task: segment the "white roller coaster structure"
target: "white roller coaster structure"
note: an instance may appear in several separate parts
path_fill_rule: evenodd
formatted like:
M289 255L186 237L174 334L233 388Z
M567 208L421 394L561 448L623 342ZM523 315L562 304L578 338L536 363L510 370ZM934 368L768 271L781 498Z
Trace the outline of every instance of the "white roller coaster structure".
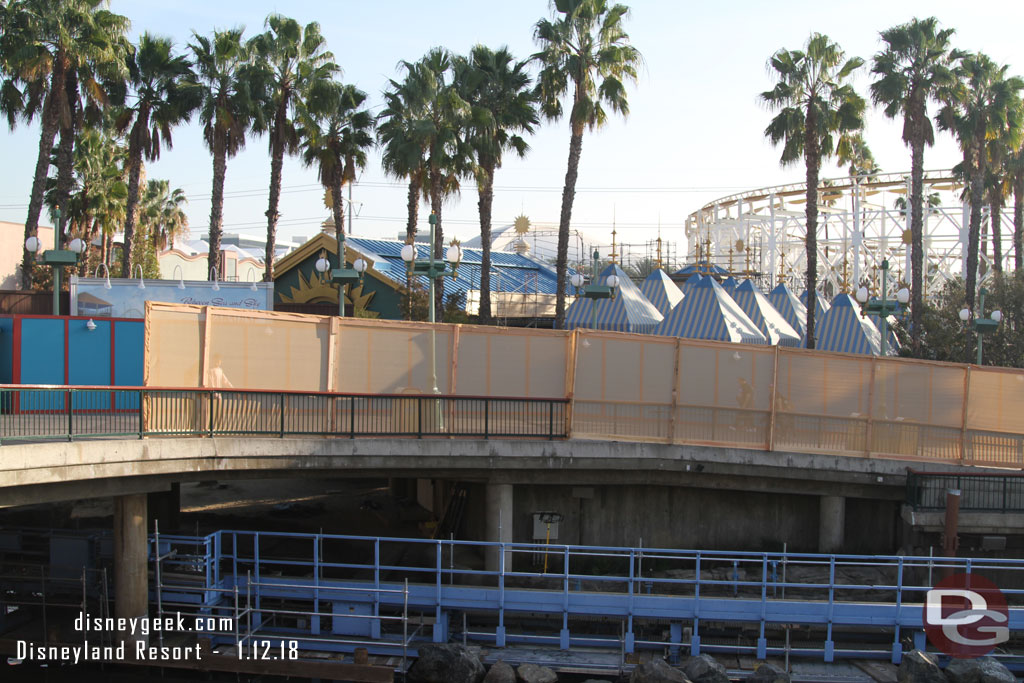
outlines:
M827 296L854 291L861 283L876 291L880 284L882 260L890 260L892 282L907 284L910 278L910 243L908 211L897 207L897 198L909 196L910 174L893 173L824 180L819 188L819 213L817 235L819 290ZM715 264L738 276L754 278L766 289L783 282L802 291L806 268L805 183L800 183L752 190L717 199L686 218L688 263ZM948 170L925 172L924 245L926 265L925 296L938 291L946 280L965 275L969 204L961 200L962 186ZM1000 222L1004 268L1012 262L1012 214L1004 209ZM991 235L988 249L979 249L979 282L992 270ZM988 207L984 208L982 235L989 223Z

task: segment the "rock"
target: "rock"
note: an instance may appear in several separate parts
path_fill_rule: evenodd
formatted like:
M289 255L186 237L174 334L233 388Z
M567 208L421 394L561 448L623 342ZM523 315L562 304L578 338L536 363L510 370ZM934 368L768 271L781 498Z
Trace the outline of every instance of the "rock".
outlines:
M783 669L767 662L761 662L755 669L754 673L746 679L748 683L790 683L790 675Z
M724 666L709 655L703 654L697 656L689 657L683 662L680 668L687 677L694 683L729 683L729 678Z
M557 683L558 679L557 675L552 669L534 664L530 663L524 663L517 668L516 671L518 678L523 683Z
M430 644L419 647L417 660L408 671L407 680L411 683L480 683L485 675L485 670L479 659L460 645L452 644Z
M897 676L898 683L946 683L947 679L938 665L934 657L918 650L914 650L903 655L902 661L898 669Z
M517 683L516 673L512 666L501 660L491 666L482 683Z
M629 679L629 683L691 683L683 672L671 666L662 658L656 658L642 661L637 665Z
M1016 683L1016 678L1002 663L992 657L984 657L976 659L953 659L944 670L949 683Z

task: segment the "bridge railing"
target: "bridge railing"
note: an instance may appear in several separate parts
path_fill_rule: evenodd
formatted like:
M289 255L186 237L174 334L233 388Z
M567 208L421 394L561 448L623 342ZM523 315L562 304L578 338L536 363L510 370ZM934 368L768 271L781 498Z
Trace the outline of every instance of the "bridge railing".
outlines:
M959 510L970 512L1024 512L1024 474L1016 473L989 474L952 472L921 472L910 470L907 474L907 492L906 503L917 511L942 511L946 509L946 494L950 489L960 491Z
M340 393L157 388L147 387L89 387L0 385L0 441L72 440L94 438L180 436L237 436L436 437L566 439L566 399L551 399L395 394L344 394Z

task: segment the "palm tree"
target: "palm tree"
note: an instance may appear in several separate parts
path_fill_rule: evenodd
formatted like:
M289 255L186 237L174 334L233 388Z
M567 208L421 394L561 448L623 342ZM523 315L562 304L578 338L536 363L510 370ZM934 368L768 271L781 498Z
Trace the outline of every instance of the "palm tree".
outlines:
M424 144L417 134L415 124L419 119L423 98L416 92L417 84L411 73L407 73L404 81L400 83L393 79L389 81L390 88L383 93L385 104L378 116L377 133L378 142L382 148L382 164L386 173L400 179L408 179L409 185L408 191L406 236L408 241L413 241L417 230L419 199L424 190L426 173Z
M104 0L12 0L4 10L4 31L0 33L0 54L4 55L5 71L16 76L5 81L3 97L10 121L12 110L27 118L39 115L41 128L36 164L25 227L25 238L36 235L54 139L60 127L72 129L79 123L76 93L80 91L89 97L101 100L105 97L96 77L95 68L107 68L117 73L123 38L129 23L127 18L101 8ZM26 250L23 255L22 269L23 285L29 287L35 257ZM61 181L70 183L66 171ZM20 85L20 97L13 92ZM65 158L70 143L65 142Z
M472 166L471 151L465 140L466 128L472 108L461 96L454 82L452 55L446 50L436 47L415 63L404 61L399 64L405 71L405 79L401 84L391 81L392 90L385 94L387 105L380 115L381 140L384 146L385 167L404 168L425 181L432 212L436 219L433 250L437 259L443 258L443 233L442 206L444 198L459 191L459 177L466 175ZM443 287L438 283L434 305L437 319L442 319ZM412 221L413 188L411 184L409 193L410 221L407 234L415 235L415 225ZM422 171L414 167L417 156L422 160Z
M213 174L209 228L208 271L213 278L213 269L219 267L223 212L223 195L227 160L243 149L250 130L262 128L262 112L259 105L265 92L266 70L252 65L249 61L249 51L241 39L243 29L214 31L212 38L193 33L196 42L189 44L195 58L194 67L197 80L201 87L200 119L204 127L204 139L213 156Z
M1014 267L1017 271L1024 270L1024 142L1012 150L1006 161L1007 166L1006 189L1007 193L1012 193L1014 198L1014 228L1013 233Z
M842 158L850 155L851 137L863 128L864 101L845 80L864 62L856 57L844 61L845 56L840 47L823 34L812 33L803 51L780 49L768 61L778 80L773 89L762 93L761 98L769 107L781 110L764 131L773 144L784 143L781 162L784 166L804 158L806 173L806 232L807 290L812 293L816 290L817 258L818 179L821 162L837 152ZM815 343L814 328L815 296L808 296L806 338L807 348L813 349Z
M495 51L481 44L472 49L468 58L457 58L455 80L463 98L471 105L472 113L468 141L475 155L482 250L480 281L479 319L482 324L491 323L490 280L491 250L491 217L494 189L494 176L496 168L500 167L504 151L511 151L523 157L528 149L528 145L518 132L532 133L535 125L539 122L525 62L516 62L506 47Z
M122 273L129 277L132 272L132 261L134 232L138 219L137 212L140 196L140 177L143 159L150 161L158 159L163 146L172 147L171 128L186 121L199 104L200 90L194 81L190 66L185 57L173 55L173 45L170 39L153 36L147 32L140 37L138 45L127 61L128 71L127 85L129 89L123 106L119 108L115 121L116 130L123 134L127 131L128 149L127 169L128 189L122 258Z
M962 56L955 69L956 81L942 91L943 106L940 110L937 118L940 129L950 131L956 136L963 155L962 169L965 175L970 206L970 215L965 285L968 308L973 311L978 272L978 252L986 176L988 172L988 141L1000 137L1007 128L1019 128L1021 115L1018 92L1024 87L1024 82L1019 78L1006 76L1007 66L999 66L986 55L979 53Z
M303 28L296 20L277 14L270 14L265 21L269 30L252 39L250 43L263 65L273 71L266 102L271 171L267 217L267 236L264 281L272 281L284 154L296 154L299 147L299 138L294 119L297 100L306 100L317 97L317 92L331 87L333 77L340 72L332 53L328 51L318 23L312 22Z
M625 87L626 82L637 82L637 70L643 61L639 51L631 44L622 24L630 9L621 3L610 7L607 0L555 0L556 17L552 20L542 19L535 25L535 39L542 49L532 57L541 67L537 87L542 113L550 120L560 119L563 113L562 100L571 90L570 126L571 132L567 169L562 197L556 263L557 284L555 328L564 327L568 245L572 209L584 131L603 125L608 117L604 105L626 116L629 110Z
M927 110L929 101L937 99L939 91L955 81L951 62L959 53L950 50L949 43L954 29L939 30L937 18L931 17L923 20L915 19L882 32L881 37L887 47L874 56L872 72L879 77L870 86L873 103L884 106L885 115L890 118L903 117L903 142L911 148L911 194L910 198L911 264L911 337L914 357L920 357L923 307L923 193L924 147L934 145L934 132Z
M170 189L169 180L149 180L141 204L140 219L152 241L152 248L157 253L171 245L175 240L188 234L189 230L188 216L184 208L188 201L184 191L180 188Z
M313 108L301 106L299 110L302 156L303 161L307 167L316 167L319 179L324 188L330 192L331 204L336 236L339 242L344 231L344 218L342 196L343 184L354 180L357 168L365 167L368 149L374 145L373 131L374 117L364 106L368 94L351 85L340 85L336 84L331 93ZM339 254L339 264L343 264L345 254Z

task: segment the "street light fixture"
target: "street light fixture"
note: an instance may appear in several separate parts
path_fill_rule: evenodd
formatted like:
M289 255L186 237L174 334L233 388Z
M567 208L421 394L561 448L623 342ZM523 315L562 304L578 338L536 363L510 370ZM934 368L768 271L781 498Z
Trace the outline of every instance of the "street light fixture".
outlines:
M430 323L435 323L435 282L436 278L447 276L457 278L457 267L461 262L462 254L460 246L454 241L446 251L446 260L452 267L451 272L446 271L446 263L436 264L434 253L435 228L437 221L436 215L431 213L429 217L430 232L428 252L430 257L425 261L416 259L416 247L412 244L406 244L402 247L401 256L406 263L409 276L425 275L429 281L428 319ZM436 340L433 325L431 331L431 375L430 379L433 393L440 393L437 386L436 371Z
M619 284L619 278L614 274L609 275L605 280L605 285L590 284L583 288L584 276L578 272L571 276L570 281L577 290L577 295L592 300L591 307L591 329L597 329L597 309L596 300L609 298L614 299L616 290ZM593 262L592 269L592 281L596 281L598 271L599 255L598 249L593 251L592 258ZM582 293L578 290L583 289Z
M60 207L55 209L57 223L54 233L54 249L43 252L43 263L53 267L54 278L53 283L53 315L60 315L59 298L60 294L61 268L65 266L72 266L77 265L79 257L84 249L84 242L77 238L71 241L68 249L59 249L60 238L63 231L63 224ZM25 240L25 249L32 254L36 254L41 247L41 243L37 236L31 236Z
M991 318L977 317L971 324L972 329L977 333L977 365L982 365L983 342L984 334L995 331L1000 323L1003 316L1000 310L994 310L991 314ZM978 308L979 316L983 315L985 297L988 293L985 288L981 288ZM971 319L971 312L968 308L960 309L959 316L962 321L966 323Z
M881 337L880 356L886 356L888 349L888 317L898 311L900 306L906 306L910 298L910 292L906 287L902 288L897 292L895 301L887 298L887 279L889 267L889 263L887 259L882 261L881 269L882 273L881 298L869 301L869 293L866 287L861 287L857 290L856 297L861 306L862 312L868 315L873 315L879 317L881 324Z

